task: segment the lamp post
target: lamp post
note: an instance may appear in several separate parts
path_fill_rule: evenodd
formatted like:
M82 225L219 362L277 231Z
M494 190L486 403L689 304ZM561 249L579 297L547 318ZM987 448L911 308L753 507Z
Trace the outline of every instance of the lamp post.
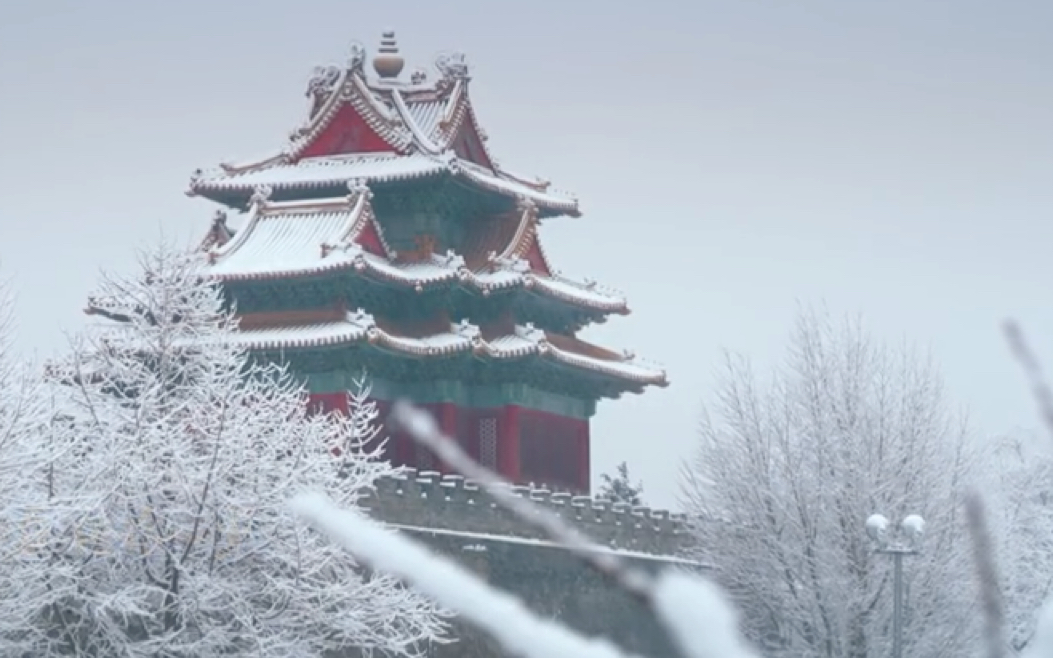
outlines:
M879 514L873 514L866 520L866 532L876 544L876 552L892 556L894 568L893 613L893 658L902 658L902 649L903 631L902 627L903 607L903 576L902 563L904 555L916 555L919 551L921 538L924 532L925 523L921 516L912 514L904 518L894 536L890 536L888 519Z

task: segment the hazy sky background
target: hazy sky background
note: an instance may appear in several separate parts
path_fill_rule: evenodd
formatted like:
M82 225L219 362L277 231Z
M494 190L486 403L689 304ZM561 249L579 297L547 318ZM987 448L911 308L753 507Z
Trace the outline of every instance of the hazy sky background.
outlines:
M133 248L166 233L185 241L204 235L213 207L183 194L192 170L277 149L305 116L305 84L314 65L343 62L353 39L375 49L382 28L395 28L409 67L428 66L441 50L464 50L472 66L474 101L497 157L511 169L541 175L580 196L585 217L546 222L541 237L558 267L625 291L635 312L589 332L590 339L625 348L668 366L672 387L602 405L593 425L594 477L624 459L645 482L649 503L675 505L675 470L692 446L698 413L723 348L749 353L762 368L779 358L798 303L825 303L835 312L862 312L873 332L893 340L907 337L935 350L956 400L970 407L979 432L989 434L1035 425L1032 402L998 330L1003 317L1017 317L1053 367L1053 304L1049 296L1053 264L1053 2L943 0L666 2L410 2L182 0L178 2L33 0L0 5L0 259L19 290L20 345L43 356L64 345L64 332L84 322L80 310L99 269L130 268Z

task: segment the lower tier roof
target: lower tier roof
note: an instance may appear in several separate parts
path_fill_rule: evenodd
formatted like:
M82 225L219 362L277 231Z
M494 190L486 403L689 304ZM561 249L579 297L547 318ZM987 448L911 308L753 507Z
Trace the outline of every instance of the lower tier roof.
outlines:
M640 390L648 385L667 386L666 372L659 367L641 362L630 354L618 354L572 337L545 332L528 325L517 325L510 334L484 339L479 328L465 321L449 325L448 331L421 336L405 336L379 326L371 315L361 310L348 313L342 320L299 325L240 329L237 335L238 342L249 350L274 353L365 345L404 357L424 359L463 356L500 362L535 360L622 383L625 390Z

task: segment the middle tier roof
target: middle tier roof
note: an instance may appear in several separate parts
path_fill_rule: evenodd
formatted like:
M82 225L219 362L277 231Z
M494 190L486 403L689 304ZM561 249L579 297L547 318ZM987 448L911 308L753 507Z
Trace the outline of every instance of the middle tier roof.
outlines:
M627 302L621 295L602 289L590 282L578 282L555 273L537 239L537 208L531 200L523 199L514 215L484 219L458 252L434 253L425 248L412 255L400 255L389 246L370 205L371 193L363 182L357 182L347 197L279 202L268 201L263 190L255 196L243 226L236 231L226 225L226 215L220 211L202 247L209 253L211 275L226 283L317 277L343 270L386 284L423 292L427 288L458 286L487 297L495 292L522 289L554 301L601 314L628 314Z

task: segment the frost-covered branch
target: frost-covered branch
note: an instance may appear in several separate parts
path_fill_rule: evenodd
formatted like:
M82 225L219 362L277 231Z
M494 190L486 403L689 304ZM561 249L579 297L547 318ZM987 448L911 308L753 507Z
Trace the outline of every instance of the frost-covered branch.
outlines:
M431 601L389 578L367 574L348 554L292 519L285 504L292 495L309 487L321 489L344 506L353 508L372 490L375 479L396 473L371 447L376 410L359 392L350 417L311 412L303 384L282 366L259 363L239 346L236 318L225 309L221 292L206 279L200 257L164 247L142 255L138 277L105 277L95 298L103 323L91 326L52 367L47 399L55 400L47 439L56 449L48 461L47 478L24 488L36 520L22 533L29 542L19 596L6 609L19 609L13 620L0 619L0 642L24 648L25 655L199 655L322 656L352 648L403 656L422 653L430 642L445 641L445 617Z
M437 555L410 539L388 530L359 514L339 508L321 495L304 494L291 501L293 509L312 525L339 543L367 565L393 575L432 597L493 637L510 653L528 658L623 658L627 655L605 639L586 638L557 622L541 619L514 597L494 589L448 559ZM735 615L715 586L696 576L667 570L650 583L648 594L660 618L687 658L753 658L753 653L739 640Z
M510 653L529 658L624 658L624 654L608 641L585 639L556 622L542 620L532 613L515 597L491 588L466 569L433 553L418 543L390 531L360 515L337 507L325 498L317 495L304 495L293 500L293 508L306 520L344 547L365 564L398 578L458 613L493 637Z
M727 588L742 611L746 634L770 656L830 656L862 658L888 651L892 622L892 563L874 554L864 530L865 519L877 512L899 518L920 513L930 523L922 552L903 563L907 595L904 618L906 654L954 655L973 642L976 624L974 599L962 596L961 579L972 575L960 507L973 460L966 434L944 398L939 373L924 353L876 343L857 321L834 322L818 313L804 312L791 335L785 361L768 377L755 373L746 359L729 355L702 420L696 458L685 466L684 503L695 522L698 550L715 568L715 579Z
M717 587L697 575L673 570L664 571L654 576L638 570L613 555L603 551L558 516L516 495L498 476L469 458L452 438L444 435L430 415L402 401L394 408L391 420L456 471L478 483L497 503L545 532L549 537L605 575L619 587L647 603L686 658L749 658L754 655L739 636L736 615ZM556 622L540 619L512 596L493 589L447 559L435 555L409 539L387 531L354 512L339 509L322 496L301 496L292 503L295 510L312 524L346 547L356 558L377 569L393 575L423 591L494 637L507 651L530 658L577 657L617 658L624 654L607 641L586 638Z

